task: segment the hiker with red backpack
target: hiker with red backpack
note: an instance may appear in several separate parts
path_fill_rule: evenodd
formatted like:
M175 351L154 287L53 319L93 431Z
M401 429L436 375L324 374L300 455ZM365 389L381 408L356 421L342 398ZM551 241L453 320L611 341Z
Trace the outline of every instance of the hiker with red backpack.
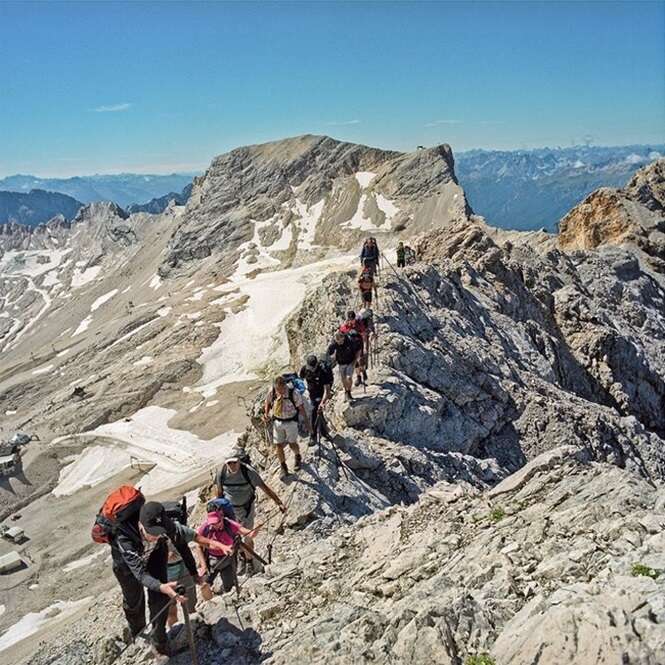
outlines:
M167 607L172 602L185 603L187 599L176 592L177 581L168 582L167 562L168 556L167 540L171 542L180 555L185 566L198 586L203 581L198 575L196 565L188 543L193 541L206 546L213 544L209 539L199 536L193 529L173 521L167 516L163 504L156 502L146 502L142 492L126 484L109 495L96 518L92 531L94 542L110 544L114 574L120 585L123 596L123 608L128 625L123 636L127 643L132 642L146 627L144 588L147 588L153 650L158 659L170 656L171 652L166 635Z
M365 351L367 344L367 336L368 332L365 323L360 317L356 317L355 311L349 310L346 316L346 320L339 326L339 332L346 334L354 333L360 336L362 343L363 352L360 358L355 364L356 375L355 386L358 387L367 380L366 368L367 364L367 359Z
M264 481L260 474L250 465L248 456L242 448L238 447L232 449L226 458L224 464L218 473L216 481L218 497L225 497L233 507L234 515L233 519L240 523L243 528L250 530L254 528L256 488L260 489L267 494L278 507L282 513L286 512L286 506L280 498ZM246 562L246 558L242 556L240 574L247 568L250 572L254 572L253 558ZM253 539L246 535L245 542L253 549Z
M302 421L311 435L312 431L311 423L305 411L304 401L300 391L287 381L284 376L280 375L274 381L274 385L269 391L264 403L264 421L268 427L272 418L273 432L273 440L281 469L281 478L284 479L288 476L289 472L285 457L284 446L288 445L294 453L295 459L294 471L301 469L302 459L298 443L298 421Z

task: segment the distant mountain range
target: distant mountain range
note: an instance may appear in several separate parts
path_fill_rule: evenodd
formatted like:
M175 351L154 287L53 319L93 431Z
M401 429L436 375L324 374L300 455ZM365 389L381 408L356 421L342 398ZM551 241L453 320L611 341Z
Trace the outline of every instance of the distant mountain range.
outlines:
M455 154L455 170L472 208L492 225L504 228L524 230L543 228L554 232L559 220L590 193L600 187L623 187L637 170L665 154L665 145L635 145L616 147L577 146L566 148L502 151L474 150ZM31 207L27 199L3 198L4 203L0 205L0 224L11 219L32 225L44 222L48 210L72 219L72 206L98 201L112 201L131 212L162 213L171 199L180 205L187 203L195 173L175 173L170 175L125 174L84 176L67 178L43 178L27 175L15 175L0 179L0 189L27 194L32 190L46 190L66 195L75 199L74 203L63 199L61 208L51 199L52 206L46 204L44 191L33 197L35 208Z
M83 203L89 203L97 201L112 201L125 208L133 204L142 204L155 198L161 197L170 192L179 192L192 181L195 173L175 173L170 175L126 174L82 176L67 178L42 178L30 175L13 175L0 179L0 190L28 193L30 190L37 189L65 194Z
M192 190L192 183L190 182L180 193L170 192L160 197L154 198L143 204L132 204L127 209L129 213L144 212L154 214L158 214L163 212L172 200L178 205L182 205L186 204Z
M31 226L36 226L45 222L60 214L67 220L73 219L83 204L79 201L69 196L59 193L34 189L27 193L21 193L6 191L0 191L0 224L15 222Z
M559 149L546 148L523 151L497 151L475 150L455 154L455 167L458 178L474 211L484 216L490 224L504 228L525 230L543 227L550 231L556 230L556 224L569 210L580 202L590 193L601 186L623 187L638 169L665 154L665 145L637 145L616 147L593 147L581 146Z

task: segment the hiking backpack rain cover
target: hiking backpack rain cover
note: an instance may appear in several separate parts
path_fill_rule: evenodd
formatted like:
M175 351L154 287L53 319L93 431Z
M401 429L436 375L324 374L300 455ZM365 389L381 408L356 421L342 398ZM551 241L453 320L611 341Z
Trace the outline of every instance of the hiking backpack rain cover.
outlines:
M91 531L93 541L100 544L109 544L119 524L136 515L146 501L140 490L128 485L123 485L114 491L108 496L97 515Z

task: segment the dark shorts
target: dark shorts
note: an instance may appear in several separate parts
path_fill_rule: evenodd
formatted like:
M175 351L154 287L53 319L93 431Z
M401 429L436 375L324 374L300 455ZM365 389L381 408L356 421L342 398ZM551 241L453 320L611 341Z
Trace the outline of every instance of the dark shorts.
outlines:
M371 304L372 302L372 292L370 291L362 291L361 294L362 302Z

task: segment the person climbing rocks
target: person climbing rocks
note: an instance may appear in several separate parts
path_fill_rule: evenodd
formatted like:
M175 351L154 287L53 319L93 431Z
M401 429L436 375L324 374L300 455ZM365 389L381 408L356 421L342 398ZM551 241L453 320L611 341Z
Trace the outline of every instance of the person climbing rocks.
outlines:
M366 370L367 362L367 357L365 353L367 332L364 321L356 316L355 311L349 310L346 316L346 320L339 326L339 331L346 334L354 333L359 335L362 340L363 352L359 361L355 364L356 376L355 387L360 386L367 378Z
M397 267L402 268L406 266L405 259L406 250L402 241L400 241L397 248L396 252L397 256Z
M120 585L123 597L123 607L128 626L125 632L125 641L130 642L146 627L144 586L148 591L148 604L152 627L151 636L153 649L158 660L170 656L171 651L166 634L167 613L164 609L171 599L183 605L187 601L186 597L178 595L176 591L177 581L167 582L168 541L170 540L182 558L185 567L198 586L204 581L198 574L196 564L188 544L193 541L209 547L215 543L200 536L192 529L169 519L162 503L151 501L146 503L127 520L119 522L110 539L114 574Z
M373 277L374 273L378 273L380 255L378 246L375 238L369 237L371 238L366 239L362 248L360 258L361 267L369 269Z
M311 416L312 432L310 436L310 445L315 445L319 434L328 435L323 417L322 410L331 397L334 378L332 370L329 364L318 359L316 355L309 355L306 360L306 364L301 369L299 375L306 383L312 408Z
M372 348L372 344L376 341L377 336L373 318L373 310L370 308L363 308L358 314L357 318L362 323L361 330L362 330L361 335L363 342L363 380L367 382L367 372L366 372Z
M342 382L345 392L345 397L347 401L352 401L352 382L355 365L361 360L362 352L362 338L356 334L356 338L359 340L360 344L354 340L350 333L346 334L339 331L334 334L334 338L327 350L328 356L333 357L337 363L340 378Z
M298 471L303 463L298 443L298 421L300 417L311 434L311 424L306 415L303 399L299 391L289 384L282 375L275 377L273 388L269 391L264 403L264 420L267 425L270 421L272 411L273 433L273 439L278 459L280 463L283 480L289 473L285 457L284 446L289 445L295 457L294 471Z
M255 514L256 488L261 489L278 507L282 513L286 512L286 507L281 499L264 481L259 473L243 459L245 450L237 446L230 451L216 477L217 495L228 499L233 507L235 519L240 523L243 528L250 530L254 528ZM249 546L253 548L255 544L249 536L246 541ZM251 570L253 566L251 561L247 564ZM243 558L240 566L245 566Z
M217 569L220 574L224 591L230 591L235 583L234 566L230 558L224 561L226 557L235 556L234 547L236 535L243 536L245 543L251 546L252 540L251 535L255 534L258 529L252 530L244 527L237 521L228 516L221 510L214 506L214 502L209 502L206 518L197 530L198 535L207 539L211 544L207 547L199 545L195 548L195 555L198 566L199 576L204 580L201 586L201 594L204 600L210 600L213 596L212 583L210 579L211 569ZM237 572L242 575L242 570Z
M360 291L361 299L361 303L363 307L371 307L374 294L376 297L378 302L378 294L376 284L373 277L373 273L369 269L365 268L360 274L358 280L358 287Z

